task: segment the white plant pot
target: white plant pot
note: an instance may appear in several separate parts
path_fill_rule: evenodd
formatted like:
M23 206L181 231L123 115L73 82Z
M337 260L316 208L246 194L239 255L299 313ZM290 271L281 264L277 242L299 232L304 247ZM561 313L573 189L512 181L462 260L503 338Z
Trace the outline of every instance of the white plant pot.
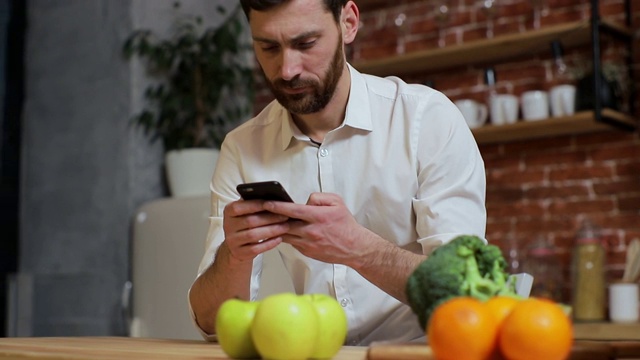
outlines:
M173 197L183 197L205 195L210 193L209 187L215 165L219 155L219 149L199 148L192 149L174 150L167 152L166 157L166 168L169 187Z

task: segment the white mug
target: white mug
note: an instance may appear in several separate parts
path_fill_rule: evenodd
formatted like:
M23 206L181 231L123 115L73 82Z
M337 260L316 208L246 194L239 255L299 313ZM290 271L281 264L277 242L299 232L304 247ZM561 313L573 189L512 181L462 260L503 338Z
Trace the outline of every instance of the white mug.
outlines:
M609 286L609 317L612 322L628 323L633 322L638 322L640 318L639 313L639 309L640 305L639 300L639 287L638 283L614 283Z
M490 111L491 123L494 125L498 125L511 124L516 122L518 117L519 107L518 99L515 95L507 94L501 94L497 95L493 95L490 99Z
M575 105L576 87L573 85L564 84L566 85L559 85L551 88L549 93L551 106L551 115L554 117L574 115L575 111Z
M545 119L549 117L549 106L548 93L544 91L539 90L525 91L521 96L522 110L523 119L528 121Z
M466 122L470 128L476 128L484 125L487 120L488 114L487 106L474 100L470 99L461 99L454 102L462 114Z

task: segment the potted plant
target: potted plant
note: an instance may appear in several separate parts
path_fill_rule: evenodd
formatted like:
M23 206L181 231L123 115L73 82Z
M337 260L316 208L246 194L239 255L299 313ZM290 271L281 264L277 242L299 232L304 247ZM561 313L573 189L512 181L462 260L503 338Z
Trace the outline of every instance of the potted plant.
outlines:
M176 22L175 30L171 38L161 39L149 30L136 30L126 40L123 50L127 60L136 55L145 62L147 73L156 81L146 88L144 95L148 106L133 118L133 123L143 128L153 141L161 138L166 154L166 164L169 187L173 196L184 196L197 195L208 192L208 185L221 143L226 133L251 112L253 91L253 68L246 55L250 45L239 40L243 30L240 7L236 6L232 13L219 27L203 29L201 17L182 18ZM184 172L191 166L201 175L192 175ZM224 16L226 9L218 6L217 11ZM202 165L194 161L194 157L206 162Z

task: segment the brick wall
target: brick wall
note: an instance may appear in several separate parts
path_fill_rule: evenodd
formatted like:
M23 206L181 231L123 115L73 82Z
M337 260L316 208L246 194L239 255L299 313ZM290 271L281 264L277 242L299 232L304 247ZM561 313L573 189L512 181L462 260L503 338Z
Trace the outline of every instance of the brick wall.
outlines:
M621 278L626 247L633 238L640 238L640 137L637 132L605 131L606 132L480 146L487 169L488 240L507 250L507 238L515 239L522 253L539 234L558 247L564 275L564 301L569 301L569 266L574 236L581 219L587 217L602 228L608 255L607 274L610 279ZM362 28L355 43L348 50L349 58L367 60L390 56L400 51L408 52L438 47L441 38L447 46L485 38L487 28L486 17L477 0L450 0L449 21L442 26L441 37L433 9L434 0L405 0L392 4L382 1L370 1L361 7ZM545 87L551 76L552 61L549 53L492 64L472 65L438 72L403 76L407 81L423 83L429 81L453 100L465 97L483 101L486 91L483 81L483 67L490 65L496 69L499 90L519 95L526 90ZM494 36L531 30L534 26L530 0L499 0L494 23ZM603 55L605 64L624 64L624 57L630 50L633 61L631 69L636 79L640 78L640 3L632 0L632 26L635 34L633 49L607 35L603 37ZM588 18L590 14L589 2L581 0L547 0L540 21L541 27ZM624 0L602 0L599 8L603 18L625 21ZM573 69L589 67L590 47L566 50L565 59ZM258 84L257 110L272 99L267 89ZM627 95L634 84L624 75L619 79ZM401 27L396 26L395 21L400 14L406 14ZM639 109L639 98L634 98L635 109ZM622 105L627 109L632 105L626 102Z

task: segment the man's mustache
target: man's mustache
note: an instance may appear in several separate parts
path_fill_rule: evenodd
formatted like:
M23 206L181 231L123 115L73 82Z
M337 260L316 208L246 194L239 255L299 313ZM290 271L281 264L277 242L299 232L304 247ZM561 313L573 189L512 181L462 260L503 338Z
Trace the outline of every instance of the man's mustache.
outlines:
M276 80L275 84L278 88L282 88L295 89L310 86L314 86L315 84L313 81L300 79L301 78L295 78L291 80L286 80L280 79Z

